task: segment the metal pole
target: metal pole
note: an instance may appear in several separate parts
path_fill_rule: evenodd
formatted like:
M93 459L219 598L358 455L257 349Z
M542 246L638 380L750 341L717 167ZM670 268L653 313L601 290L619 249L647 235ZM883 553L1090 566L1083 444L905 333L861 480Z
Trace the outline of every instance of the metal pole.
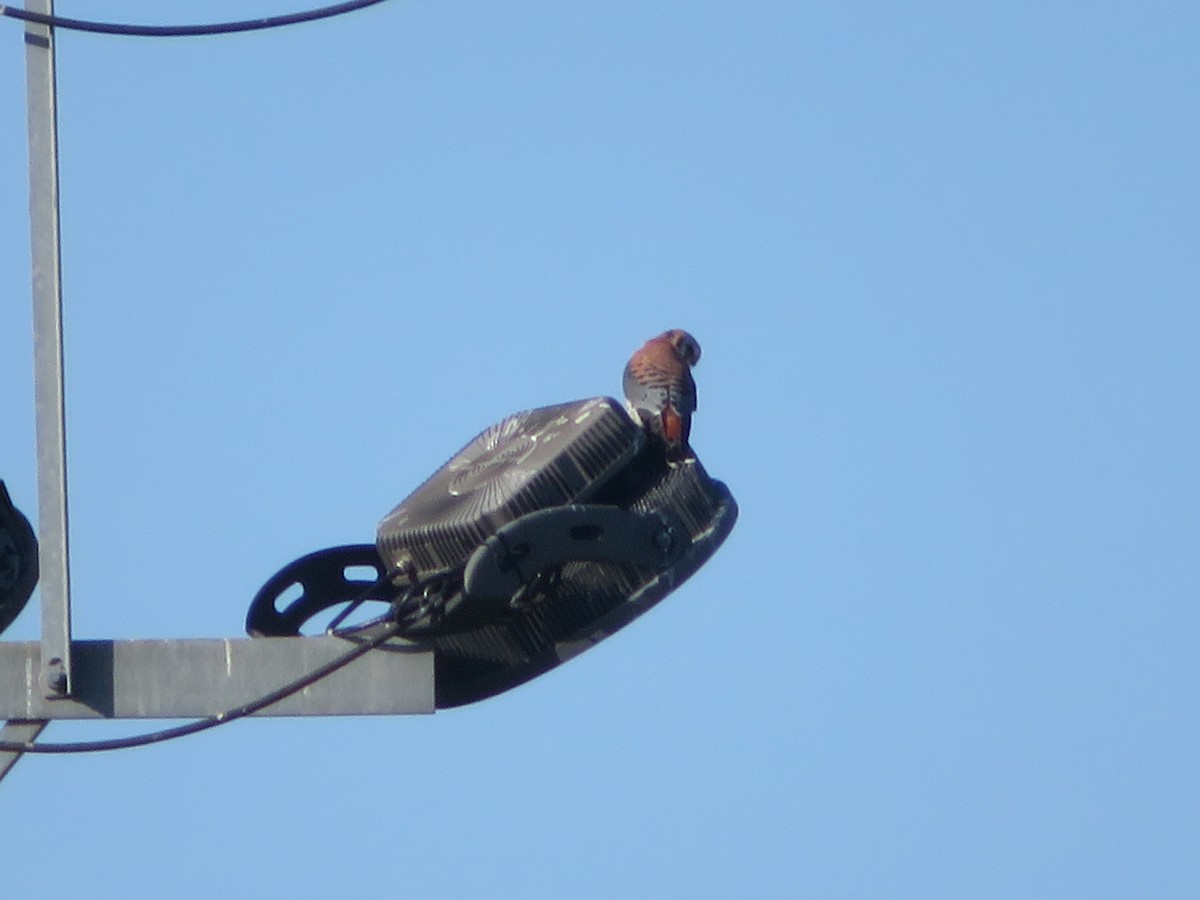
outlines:
M71 638L66 469L64 382L55 61L53 28L28 22L25 30L28 120L36 426L38 482L43 681L48 697L65 697L71 693ZM26 0L26 9L52 15L53 0Z
M9 720L0 730L0 742L13 742L17 743L35 740L47 724L45 720ZM0 751L0 781L21 757L23 753L10 751Z
M0 719L24 720L98 718L125 719L201 718L216 715L257 699L306 676L342 656L366 639L324 635L307 637L213 639L83 640L75 642L76 693L67 699L46 699L38 681L40 647L37 642L0 642ZM397 715L435 712L434 650L394 638L348 665L258 713L267 716Z

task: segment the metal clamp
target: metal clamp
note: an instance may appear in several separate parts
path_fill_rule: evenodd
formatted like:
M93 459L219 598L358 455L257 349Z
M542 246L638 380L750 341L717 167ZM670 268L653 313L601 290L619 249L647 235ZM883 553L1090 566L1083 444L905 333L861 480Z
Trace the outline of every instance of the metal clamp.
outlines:
M664 509L648 512L637 512L614 506L588 505L568 505L534 512L506 525L485 541L470 557L464 573L464 592L468 598L496 602L508 601L524 585L530 582L540 573L567 562L584 561L631 563L657 571L668 567L681 557L691 543L688 531L672 512Z

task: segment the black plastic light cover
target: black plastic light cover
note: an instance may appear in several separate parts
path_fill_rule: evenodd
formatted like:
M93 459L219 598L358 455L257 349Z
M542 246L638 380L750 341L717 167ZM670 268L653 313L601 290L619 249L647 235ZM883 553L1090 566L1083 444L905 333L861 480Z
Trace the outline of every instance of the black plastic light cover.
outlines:
M598 397L516 413L483 431L383 519L377 530L377 550L389 570L416 574L421 580L462 567L472 552L500 527L530 512L585 500L601 488L635 456L645 441L644 431L614 398Z

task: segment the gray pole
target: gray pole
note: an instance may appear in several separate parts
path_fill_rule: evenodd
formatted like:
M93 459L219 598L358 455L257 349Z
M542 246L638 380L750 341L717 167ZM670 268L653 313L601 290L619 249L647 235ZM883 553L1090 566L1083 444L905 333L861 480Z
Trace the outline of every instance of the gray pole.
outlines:
M66 469L64 380L55 63L53 28L28 22L25 30L27 81L34 351L40 554L39 559L42 620L42 678L48 697L62 697L71 694L71 638ZM26 0L26 9L52 15L53 0Z

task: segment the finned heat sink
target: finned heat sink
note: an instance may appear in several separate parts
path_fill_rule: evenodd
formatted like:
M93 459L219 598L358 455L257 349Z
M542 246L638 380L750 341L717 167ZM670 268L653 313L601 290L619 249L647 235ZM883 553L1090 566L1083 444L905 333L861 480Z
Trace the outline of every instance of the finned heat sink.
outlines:
M600 397L515 413L483 431L385 517L377 530L377 549L390 570L414 571L421 578L445 574L463 565L473 551L500 527L532 511L585 500L634 457L644 442L644 431L615 399Z

